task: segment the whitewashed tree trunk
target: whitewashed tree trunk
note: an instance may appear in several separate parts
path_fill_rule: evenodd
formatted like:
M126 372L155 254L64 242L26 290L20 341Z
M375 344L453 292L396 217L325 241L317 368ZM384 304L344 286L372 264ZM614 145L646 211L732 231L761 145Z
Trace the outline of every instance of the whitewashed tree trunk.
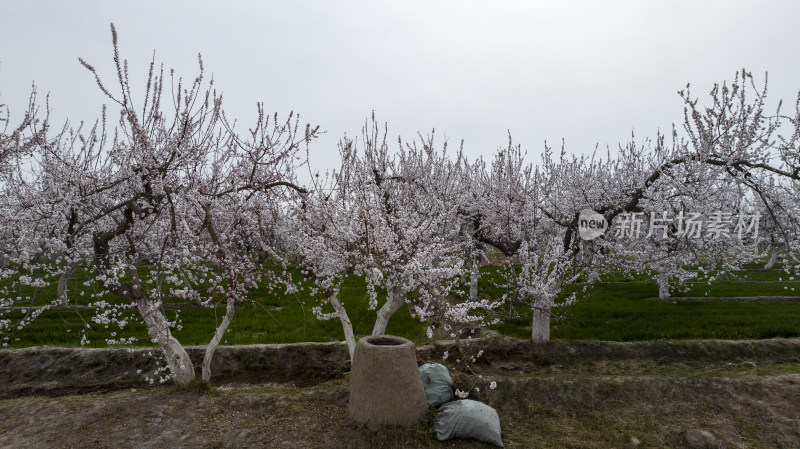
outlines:
M4 254L5 255L0 256L0 268L6 268L9 266L10 260L9 256Z
M64 306L68 305L68 294L67 296L68 282L69 280L76 271L76 266L74 262L69 262L65 270L61 275L57 283L57 295L58 303Z
M372 335L381 335L385 334L386 328L391 317L405 302L405 294L400 288L394 287L388 289L386 302L377 313L377 318L373 330Z
M767 263L765 264L764 269L772 269L777 260L778 251L776 247L774 245L770 245L770 257Z
M670 298L669 285L669 276L665 273L659 273L657 279L659 294L659 299L664 300Z
M550 339L550 319L551 315L550 306L545 304L545 300L539 304L535 304L534 306L532 322L532 343L539 344L547 343Z
M184 348L176 338L171 335L168 322L159 305L147 299L142 290L138 272L135 267L130 267L129 272L132 283L132 292L134 296L134 302L147 327L149 337L162 348L169 368L173 378L179 386L186 386L196 378L192 361Z
M479 257L473 257L471 265L470 276L470 288L469 295L470 301L477 301L478 287L479 275L480 277L479 268Z
M214 354L217 348L234 317L235 309L235 299L229 295L226 305L226 313L221 323L216 330L214 336L207 346L202 363L202 380L205 382L210 382L211 376L211 365Z
M338 293L335 292L328 296L329 303L331 303L339 318L343 328L351 362L353 358L356 342L353 331L352 325L345 309L338 297Z
M135 302L138 310L142 317L147 327L150 338L158 344L163 349L166 360L174 379L178 385L185 386L195 379L195 374L192 362L188 354L181 344L171 334L167 320L160 308L150 301L142 297Z
M532 342L535 344L543 344L550 341L550 332L551 310L555 299L562 286L567 266L559 265L553 268L548 276L547 282L542 294L534 302L533 306L532 329Z
M186 275L185 271L181 269L180 272L184 286L187 289L191 289L191 285ZM197 305L202 307L203 306L203 302L200 296L197 296L195 300L195 301Z

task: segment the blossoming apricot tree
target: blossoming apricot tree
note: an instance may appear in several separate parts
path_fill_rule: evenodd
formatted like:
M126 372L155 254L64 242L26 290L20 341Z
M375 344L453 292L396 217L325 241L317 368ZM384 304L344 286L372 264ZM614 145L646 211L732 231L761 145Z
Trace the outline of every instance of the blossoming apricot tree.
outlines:
M128 63L119 56L116 29L111 25L118 92L109 90L89 62L80 61L95 77L100 90L119 108L119 122L109 136L105 108L101 120L86 134L75 133L52 144L36 146L28 178L14 204L17 253L11 259L20 266L39 260L71 267L78 263L91 264L94 283L119 303L114 309L134 308L146 325L150 338L161 346L170 370L177 383L184 385L195 379L195 370L187 352L169 330L178 323L168 321L161 305L169 296L195 300L209 307L224 301L226 312L207 347L202 368L202 379L209 381L212 356L234 316L236 303L247 299L247 291L267 275L250 252L241 251L242 245L269 253L270 244L250 228L265 203L284 201L285 189L303 190L294 183L293 169L301 161L304 145L317 136L317 128L299 127L299 118L293 114L283 121L266 114L259 103L256 124L242 137L222 110L222 96L206 82L201 58L199 76L187 84L170 74L173 98L163 96L164 87L171 87L162 69L151 63L142 103L135 105L128 75ZM103 314L101 319L114 321L114 315Z

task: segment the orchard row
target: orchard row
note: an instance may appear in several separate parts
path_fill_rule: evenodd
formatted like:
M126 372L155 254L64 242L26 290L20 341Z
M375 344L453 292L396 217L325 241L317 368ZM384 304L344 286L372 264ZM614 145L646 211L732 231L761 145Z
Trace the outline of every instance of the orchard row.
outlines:
M387 142L388 129L372 116L358 139L344 138L339 142L340 166L301 185L296 178L297 167L311 165L307 150L318 134L318 127L301 124L297 115L280 118L260 106L251 129L239 133L223 111L221 96L206 82L201 60L199 76L188 82L165 75L162 67L151 64L146 88L134 96L125 61L120 60L114 31L115 89L104 83L90 64L82 61L112 105L90 129L53 128L33 93L28 113L17 122L5 111L0 151L0 338L6 338L48 308L33 308L19 320L7 312L32 300L18 294L21 286L59 286L53 306L67 301L67 283L78 266L92 266L90 283L138 311L151 339L161 345L174 380L183 385L195 378L193 365L161 308L165 294L210 307L223 302L227 310L207 347L201 377L210 379L210 361L248 290L266 282L290 292L297 288L288 273L290 259L299 263L318 300L317 317L341 321L351 356L356 343L348 313L338 295L343 280L352 273L366 278L371 308L378 309L373 335L383 334L392 315L402 307L430 325L429 331L453 332L461 324L491 322L496 308L509 303L533 309L532 340L548 342L552 308L575 300L562 294L578 280L595 279L607 268L649 271L658 279L661 296L669 296L669 289L699 275L685 266L699 265L710 274L733 270L769 251L797 265L800 198L800 108L788 115L764 111L766 85L761 89L744 69L731 82L715 85L705 105L684 89L684 122L668 136L624 143L613 154L577 156L545 147L540 163L532 164L513 140L486 159L468 160L461 151L437 142L433 133L408 141ZM600 229L616 227L633 216L744 216L757 218L758 232L732 238L705 238L672 219L659 221L659 232L633 239L626 232L580 233L581 211L591 211ZM503 253L503 298L478 298L478 269L490 251ZM283 265L284 270L264 270L264 263ZM469 292L454 292L469 277ZM325 304L333 306L333 313L322 313Z

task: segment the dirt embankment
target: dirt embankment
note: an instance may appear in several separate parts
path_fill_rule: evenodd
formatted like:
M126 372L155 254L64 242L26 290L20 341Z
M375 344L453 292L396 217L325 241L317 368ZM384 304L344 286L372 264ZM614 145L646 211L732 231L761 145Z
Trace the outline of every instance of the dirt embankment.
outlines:
M476 370L500 375L561 373L611 375L623 373L627 370L657 373L660 369L713 370L727 370L733 365L760 367L772 364L800 363L800 339L780 339L745 341L657 341L624 343L593 341L553 341L546 345L534 345L529 342L500 337L461 340L468 350L462 355L453 341L438 342L416 348L419 362L441 361L446 350L449 356L445 363L456 369L456 360L481 354L472 365ZM72 348L35 347L23 349L0 351L0 399L27 395L53 395L108 391L124 388L145 388L145 377L153 377L159 365L149 354L158 354L159 350L152 348ZM212 364L212 385L273 385L278 384L306 387L330 380L341 379L350 370L347 349L343 342L263 345L223 346L218 349ZM199 376L204 347L188 347L189 352Z
M145 379L155 377L155 384L159 384L159 378L164 372L155 374L159 367L165 366L165 362L159 359L160 350L155 348L63 348L42 346L15 350L0 350L0 398L34 394L54 395L98 391L108 391L123 388L141 388L149 385ZM269 345L223 346L218 349L212 363L212 384L228 383L261 384L275 383L288 384L303 387L317 384L324 381L341 377L349 365L346 346L340 342L327 343L302 343L287 345ZM199 377L205 347L187 347Z

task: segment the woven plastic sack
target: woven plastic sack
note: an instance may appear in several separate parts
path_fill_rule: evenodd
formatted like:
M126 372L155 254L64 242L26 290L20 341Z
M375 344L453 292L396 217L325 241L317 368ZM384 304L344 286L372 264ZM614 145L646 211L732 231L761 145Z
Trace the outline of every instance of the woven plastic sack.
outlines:
M432 363L428 363L419 367L420 376L426 396L428 406L439 406L445 403L452 401L454 397L453 390L453 382L448 370L444 365Z
M434 419L433 428L438 440L446 440L452 438L466 438L488 443L503 447L499 417L497 413L492 407L477 401L465 399L447 403L440 407Z

